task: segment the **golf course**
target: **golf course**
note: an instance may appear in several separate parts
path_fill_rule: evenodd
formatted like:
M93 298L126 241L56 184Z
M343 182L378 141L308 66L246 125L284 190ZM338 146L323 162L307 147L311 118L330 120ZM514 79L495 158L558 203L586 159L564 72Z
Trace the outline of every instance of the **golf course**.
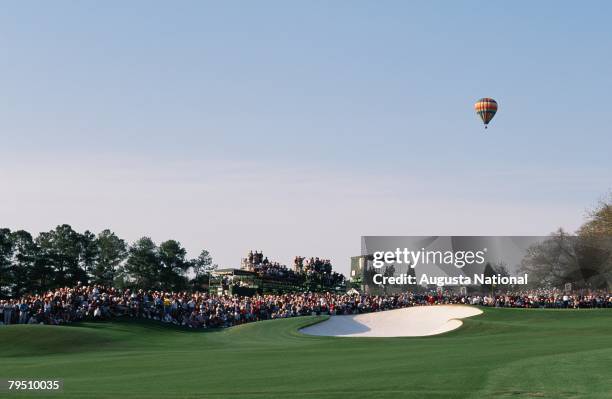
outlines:
M13 325L0 328L0 378L64 379L64 388L62 393L0 393L1 397L50 396L77 398L285 398L523 398L612 398L612 313L608 310L563 310L482 308L483 314L465 319L461 328L436 336L408 338L350 338L311 336L300 333L299 329L328 318L315 316L258 322L220 330L192 331L155 322L116 322L82 323L69 326Z

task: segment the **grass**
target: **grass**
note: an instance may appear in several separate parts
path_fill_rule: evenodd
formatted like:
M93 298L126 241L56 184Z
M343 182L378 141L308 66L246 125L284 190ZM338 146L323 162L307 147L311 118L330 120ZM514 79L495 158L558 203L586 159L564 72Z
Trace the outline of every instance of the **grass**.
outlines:
M612 310L558 310L486 309L483 315L465 319L462 328L439 336L418 338L339 338L304 336L297 329L321 319L309 317L255 323L218 331L188 331L147 322L86 323L67 327L39 326L11 326L0 328L0 378L60 378L65 380L63 393L42 395L75 398L326 398L556 398L612 398ZM0 398L9 397L6 393L0 393Z

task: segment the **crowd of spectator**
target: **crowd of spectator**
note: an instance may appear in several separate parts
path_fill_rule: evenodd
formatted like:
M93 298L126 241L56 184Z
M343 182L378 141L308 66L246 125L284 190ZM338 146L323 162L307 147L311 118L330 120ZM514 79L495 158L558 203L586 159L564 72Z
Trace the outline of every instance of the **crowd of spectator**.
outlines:
M297 272L316 273L332 273L332 265L330 259L321 259L318 257L305 258L307 257L296 256L294 259L294 268Z
M134 290L121 290L99 286L79 286L72 288L63 288L50 291L40 295L32 295L19 299L0 300L0 324L61 324L84 320L110 320L123 318L148 319L193 328L205 328L226 327L261 320L320 314L341 315L371 312L414 306L445 304L467 304L485 306L529 308L612 308L612 294L605 292L582 294L569 294L546 290L509 293L492 296L470 295L459 295L443 292L423 294L407 293L383 296L359 294L315 293L311 292L274 295L243 296L215 295L197 292L173 292Z
M342 273L333 272L332 267L331 260L314 257L308 258L297 256L294 259L294 266L292 270L286 266L278 262L271 261L259 251L250 251L245 258L242 259L241 268L256 273L261 277L285 281L296 284L303 284L309 281L319 284L326 287L335 287L345 284L345 277Z
M298 280L298 275L296 272L277 262L270 261L267 256L265 258L262 252L254 251L250 251L247 255L247 257L242 259L241 267L242 269L257 273L259 276L283 280Z
M470 298L473 304L485 306L522 308L570 308L574 309L581 308L612 308L612 294L606 291L596 291L584 293L567 293L560 290L550 289L541 289L537 290L528 290L504 293L493 296L477 297Z
M305 276L309 279L316 281L324 286L331 287L340 286L345 284L345 278L343 274L337 273L332 270L331 259L322 259L318 257L312 257L308 258L299 256L294 257L294 270L298 273Z

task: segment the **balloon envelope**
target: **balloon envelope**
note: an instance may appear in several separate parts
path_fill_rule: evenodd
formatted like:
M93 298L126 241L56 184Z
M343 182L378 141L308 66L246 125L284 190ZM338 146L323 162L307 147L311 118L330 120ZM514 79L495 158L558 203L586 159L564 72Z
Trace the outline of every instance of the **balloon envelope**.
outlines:
M492 119L496 113L498 108L498 104L494 99L490 98L482 98L475 103L475 109L476 113L480 116L486 127Z

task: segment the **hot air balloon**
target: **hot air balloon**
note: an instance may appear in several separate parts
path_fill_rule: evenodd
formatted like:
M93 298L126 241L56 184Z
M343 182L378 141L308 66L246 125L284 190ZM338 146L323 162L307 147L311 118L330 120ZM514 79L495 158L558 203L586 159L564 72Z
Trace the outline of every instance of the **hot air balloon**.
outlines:
M486 129L488 124L492 119L496 113L498 108L498 104L494 99L490 98L481 98L476 102L475 107L475 111L480 117L484 123Z

